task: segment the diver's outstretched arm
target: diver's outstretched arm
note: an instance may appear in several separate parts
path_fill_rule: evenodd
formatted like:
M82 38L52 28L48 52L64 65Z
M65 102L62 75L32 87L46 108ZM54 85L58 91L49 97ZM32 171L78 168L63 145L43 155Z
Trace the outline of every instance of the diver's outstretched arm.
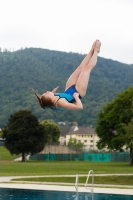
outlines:
M55 94L59 87L58 85L57 87L52 90L53 93Z

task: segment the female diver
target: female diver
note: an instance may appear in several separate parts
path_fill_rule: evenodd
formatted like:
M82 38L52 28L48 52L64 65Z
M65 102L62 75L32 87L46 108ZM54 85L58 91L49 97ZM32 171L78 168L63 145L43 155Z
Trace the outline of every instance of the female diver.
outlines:
M81 101L82 97L84 97L85 96L88 84L91 71L95 66L97 62L97 56L100 51L101 43L99 40L96 40L93 44L90 51L89 52L78 67L77 68L72 74L69 78L66 84L65 91L61 93L56 93L59 86L54 89L52 90L54 91L48 91L43 94L42 95L41 97L32 89L36 96L38 100L40 105L43 109L48 108L50 108L56 110L63 110L67 109L72 110L79 110L83 109L83 106Z

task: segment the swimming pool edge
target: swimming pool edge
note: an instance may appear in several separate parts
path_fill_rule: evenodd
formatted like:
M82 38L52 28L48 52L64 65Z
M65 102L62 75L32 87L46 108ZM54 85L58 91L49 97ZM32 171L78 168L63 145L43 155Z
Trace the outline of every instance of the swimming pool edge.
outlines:
M0 186L0 188L4 188L19 189L26 189L39 190L43 190L60 191L65 191L76 192L76 190L74 186L67 186L51 185L46 185L42 184L44 185L38 184L19 184L9 183L11 184L5 183L1 183ZM94 187L94 193L99 193L110 194L133 195L133 189L125 189L109 188L104 188ZM85 187L79 187L78 190L78 192L82 192L89 193L91 192L90 189L86 189Z

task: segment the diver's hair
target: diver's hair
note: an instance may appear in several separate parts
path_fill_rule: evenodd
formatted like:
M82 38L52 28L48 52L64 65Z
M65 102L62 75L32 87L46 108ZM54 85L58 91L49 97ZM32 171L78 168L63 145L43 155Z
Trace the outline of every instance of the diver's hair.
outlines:
M44 106L41 100L41 97L37 94L33 88L30 88L34 93L37 98L40 105L43 109L47 106Z
M33 88L30 88L34 93L37 98L40 105L44 110L47 106L48 107L52 109L56 108L55 107L55 106L49 97L45 98L47 97L43 96L40 97Z

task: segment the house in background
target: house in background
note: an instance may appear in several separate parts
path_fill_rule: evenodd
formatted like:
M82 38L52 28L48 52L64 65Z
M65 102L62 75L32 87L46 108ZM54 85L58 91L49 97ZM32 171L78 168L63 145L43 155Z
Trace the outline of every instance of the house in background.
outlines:
M95 131L95 128L91 127L83 127L75 125L71 126L64 126L60 127L61 131L61 135L59 139L60 143L60 145L68 145L68 142L70 138L76 138L78 142L82 142L84 145L83 150L85 151L83 152L96 151L102 151L97 148L97 143L99 140L100 139ZM131 149L127 149L126 146L123 146L123 150L125 151L129 151ZM110 150L106 147L101 150L103 151L108 151Z
M96 147L98 140L99 142L99 138L96 133L94 128L90 127L78 127L78 129L71 131L70 129L69 133L66 134L66 145L67 145L70 138L76 138L77 140L78 141L84 143L84 151L93 150L98 150L97 145Z
M66 145L66 135L70 132L72 132L78 130L78 126L76 125L70 126L64 125L66 126L60 126L61 134L59 139L60 145Z
M60 145L68 145L68 142L70 138L76 138L77 140L78 141L84 143L84 151L93 150L98 150L97 145L98 140L99 142L99 138L96 133L94 128L90 127L81 127L77 125L69 126L65 125L67 126L60 126L61 134L59 139Z

